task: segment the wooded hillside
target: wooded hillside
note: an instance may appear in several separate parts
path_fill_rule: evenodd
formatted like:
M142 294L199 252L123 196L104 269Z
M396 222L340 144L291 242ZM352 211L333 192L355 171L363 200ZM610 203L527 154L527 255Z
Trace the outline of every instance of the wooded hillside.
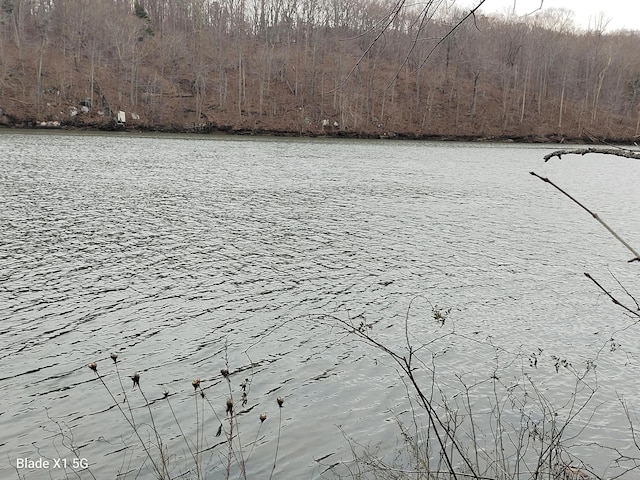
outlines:
M266 132L417 137L446 136L576 139L601 138L632 141L640 132L640 32L577 31L567 10L550 10L525 18L474 16L444 37L469 12L440 6L446 2L400 3L381 0L0 0L0 125L84 125L113 128L118 110L126 112L127 128L171 130Z

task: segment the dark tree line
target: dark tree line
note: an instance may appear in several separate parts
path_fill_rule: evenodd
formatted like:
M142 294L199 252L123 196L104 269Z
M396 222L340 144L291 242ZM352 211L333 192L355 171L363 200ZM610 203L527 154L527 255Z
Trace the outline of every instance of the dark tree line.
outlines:
M212 128L279 131L295 133L346 132L372 135L525 137L633 139L640 131L640 35L635 32L604 33L602 29L583 31L575 28L568 10L543 10L527 19L474 15L461 23L469 11L444 6L442 2L409 3L377 0L0 0L0 118L3 123L56 122L84 125L111 125L115 111L127 111L128 123L150 128Z

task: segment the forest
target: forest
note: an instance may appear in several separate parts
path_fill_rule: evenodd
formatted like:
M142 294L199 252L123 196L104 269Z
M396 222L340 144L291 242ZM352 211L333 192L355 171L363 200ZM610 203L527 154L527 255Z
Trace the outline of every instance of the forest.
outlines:
M255 133L403 138L509 139L525 141L606 141L633 142L640 132L640 31L606 32L606 24L587 30L576 27L571 10L544 8L529 16L485 15L456 7L455 2L383 0L0 0L0 126L168 131ZM123 122L117 122L119 112L124 112Z

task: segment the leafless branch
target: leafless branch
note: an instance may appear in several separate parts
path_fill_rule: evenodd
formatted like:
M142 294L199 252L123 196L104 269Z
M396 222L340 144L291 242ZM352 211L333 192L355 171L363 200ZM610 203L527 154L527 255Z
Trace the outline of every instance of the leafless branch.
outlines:
M634 316L640 318L640 312L636 311L625 305L617 299L596 280L588 273L585 272L584 275L589 279L608 297L609 297L614 304L624 309L625 311Z
M404 6L406 0L398 0L389 14L384 19L382 27L376 36L369 44L339 85L328 91L331 92L338 90L343 87L372 49L374 46L384 35L389 26L393 23L394 19L397 17Z
M568 155L572 154L579 155L585 155L591 153L595 153L618 156L621 157L640 160L640 151L630 149L614 147L589 147L585 148L563 149L552 152L544 156L545 163L556 156L560 160L562 155Z
M426 56L414 72L418 70L423 67L439 46L446 40L466 21L471 17L475 18L476 13L485 2L487 0L482 0L471 10L457 23L449 30L447 34L442 37L433 47Z
M579 206L594 218L635 256L629 262L640 261L640 254L623 239L606 223L596 213L592 211L572 196L546 177L542 177L534 172L530 172L530 174L551 185ZM640 152L638 152L638 157L640 160Z
M634 302L636 306L638 311L640 311L640 304L638 301L628 290L619 280L611 271L609 272L619 286L621 288L622 288L626 295Z

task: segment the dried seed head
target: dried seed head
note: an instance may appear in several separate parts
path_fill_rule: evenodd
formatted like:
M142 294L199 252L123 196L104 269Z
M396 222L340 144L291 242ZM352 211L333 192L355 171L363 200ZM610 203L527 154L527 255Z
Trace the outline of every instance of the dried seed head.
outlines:
M114 361L112 362L117 363L117 359L118 355L115 353L111 353L110 358Z
M229 376L229 372L228 369L224 368L226 369L221 369L220 373L221 373L223 377L227 378Z
M140 376L137 372L132 376L130 377L133 383L133 388L135 389L136 386L140 387Z
M166 389L163 393L163 399L167 399L169 395L169 393Z
M259 418L262 424L266 419L267 417L266 413L261 413L263 414L260 414Z
M284 399L283 397L278 397L277 399L277 403L280 409L281 408L283 407Z
M226 413L231 413L233 409L233 401L230 397L226 402Z
M194 390L197 390L200 385L200 379L194 379L192 382L192 384L194 388Z
M89 368L93 371L97 373L97 366L96 362L92 362L87 365L88 369Z

